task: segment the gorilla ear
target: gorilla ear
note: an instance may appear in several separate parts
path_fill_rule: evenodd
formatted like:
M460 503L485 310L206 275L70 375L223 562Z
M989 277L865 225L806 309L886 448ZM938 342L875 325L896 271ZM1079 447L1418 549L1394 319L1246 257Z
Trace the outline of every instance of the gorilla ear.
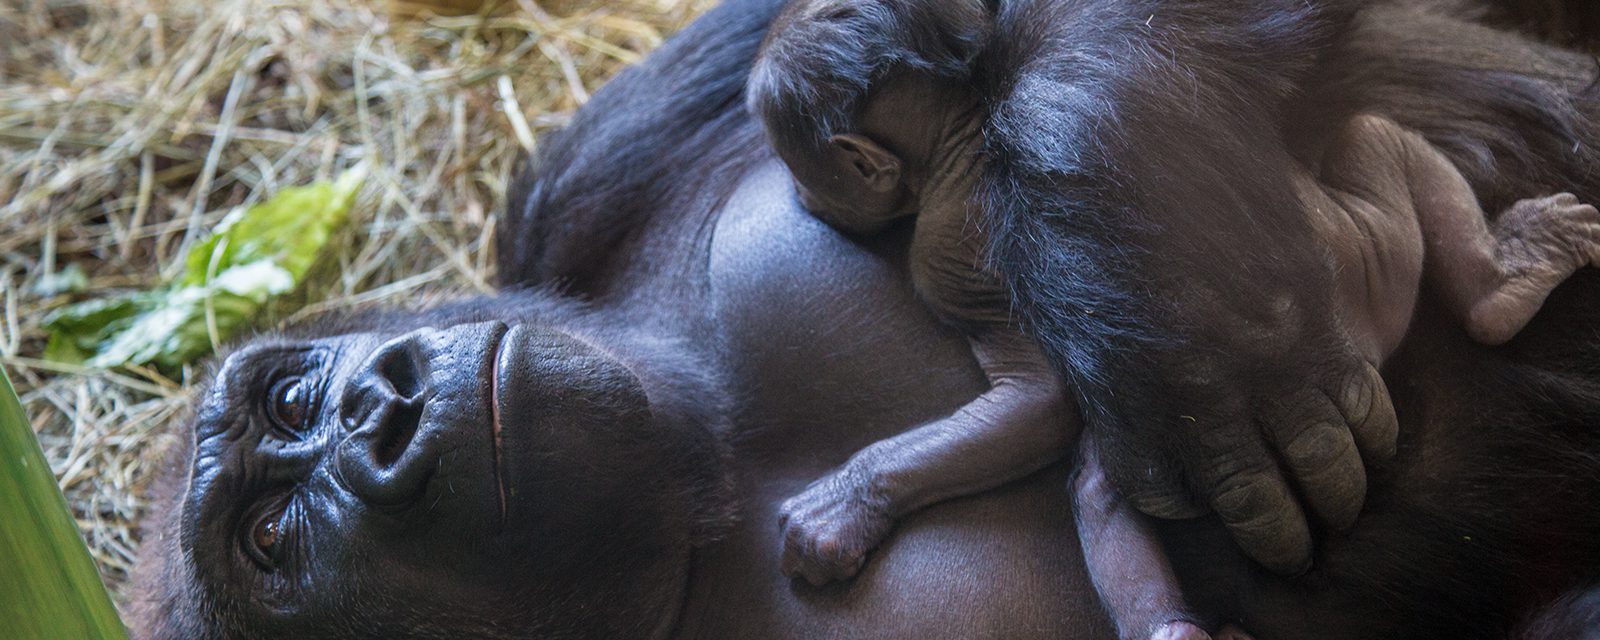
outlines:
M835 163L850 169L865 187L871 191L885 194L895 192L901 186L902 166L898 157L868 137L857 133L833 135L828 142Z

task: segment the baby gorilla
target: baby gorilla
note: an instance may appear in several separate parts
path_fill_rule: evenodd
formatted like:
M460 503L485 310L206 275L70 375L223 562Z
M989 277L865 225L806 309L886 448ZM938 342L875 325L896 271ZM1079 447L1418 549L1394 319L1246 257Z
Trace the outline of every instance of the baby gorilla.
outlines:
M872 234L907 216L916 215L908 265L916 293L938 316L964 333L992 388L948 417L862 449L843 466L782 505L784 572L818 584L853 576L899 518L936 502L993 488L1057 462L1079 436L1080 424L1065 383L1035 343L1011 317L1009 298L1000 278L985 264L984 214L973 205L981 171L985 111L966 74L987 33L987 8L980 1L802 0L791 3L764 47L751 82L749 98L778 154L792 172L801 203L818 218L850 234ZM1405 335L1425 276L1475 339L1494 345L1506 341L1527 323L1553 288L1581 266L1600 263L1600 213L1568 194L1518 202L1490 227L1464 177L1422 137L1378 116L1354 118L1328 148L1318 174L1303 168L1295 172L1296 190L1326 244L1340 287L1340 312L1370 363L1381 364ZM1143 515L1118 498L1102 474L1095 447L1085 444L1076 490L1078 527L1092 578L1124 637L1204 638ZM887 55L843 55L829 47L862 40L861 32L830 42L839 25L861 16L900 27L898 32L867 35L891 39ZM877 73L829 69L818 60L876 65ZM869 87L841 79L873 76Z
M864 448L837 470L782 505L784 536L783 571L817 585L854 576L897 519L932 503L989 489L1030 474L1060 460L1078 438L1081 426L1067 386L1035 344L1011 318L1009 298L998 276L985 267L981 214L971 204L979 170L983 110L964 85L923 74L905 74L885 79L872 93L852 131L828 136L822 150L774 145L794 176L800 201L814 216L850 234L871 234L908 215L917 216L908 256L915 292L939 317L964 332L991 388L946 418ZM1088 445L1077 483L1078 524L1094 582L1126 636L1179 639L1210 637L1191 621L1169 566L1143 517L1112 493Z

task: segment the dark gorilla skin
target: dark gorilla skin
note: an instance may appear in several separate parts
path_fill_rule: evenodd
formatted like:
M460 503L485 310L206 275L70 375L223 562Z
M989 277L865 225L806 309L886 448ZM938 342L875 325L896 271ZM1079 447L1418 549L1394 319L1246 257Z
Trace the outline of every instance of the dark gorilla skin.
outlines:
M788 176L742 108L743 77L777 2L730 0L599 92L513 195L498 253L507 293L431 311L348 319L261 340L228 360L197 415L198 458L182 460L146 536L130 622L139 637L918 638L1113 638L1087 579L1071 519L1071 468L1060 464L985 494L938 503L903 520L852 583L816 588L781 576L778 505L862 447L953 411L988 387L965 342L915 300L903 269L908 228L857 244L800 210ZM1311 573L1291 579L1269 576L1244 557L1215 518L1166 523L1159 529L1186 595L1208 621L1236 620L1260 638L1501 638L1534 611L1563 622L1600 565L1600 347L1593 338L1600 279L1586 270L1555 291L1536 320L1503 349L1476 345L1435 302L1424 298L1408 338L1384 370L1402 424L1396 458L1376 475L1366 509L1350 533L1325 536ZM1352 65L1318 80L1331 93L1304 110L1296 143L1311 158L1328 131L1357 111L1378 111L1425 135L1454 159L1492 211L1525 194L1569 188L1592 202L1596 186L1552 161L1548 149L1596 138L1562 110L1561 92L1523 79L1529 68L1585 86L1590 62L1464 26L1402 12L1374 17L1341 53ZM317 418L303 436L272 429L263 414L274 381L319 345L329 348L307 414ZM286 492L301 498L274 536L283 551L253 559L254 517ZM498 367L522 372L490 392L484 383L510 327L540 340L515 342ZM406 448L399 408L421 388L426 398ZM1465 156L1474 148L1494 149L1505 178ZM499 395L500 465L495 465L495 397ZM1432 84L1454 72L1478 84ZM1462 61L1501 66L1507 73L1479 72ZM249 354L285 346L263 361Z

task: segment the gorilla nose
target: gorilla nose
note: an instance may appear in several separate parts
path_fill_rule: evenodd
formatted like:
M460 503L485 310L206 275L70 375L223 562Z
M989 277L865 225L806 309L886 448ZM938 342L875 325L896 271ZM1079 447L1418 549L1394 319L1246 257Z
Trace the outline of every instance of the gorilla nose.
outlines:
M422 490L424 465L406 464L406 454L417 434L431 389L428 381L429 365L422 336L411 334L382 345L353 377L342 398L341 423L351 432L339 446L337 462L339 475L359 497L375 503L391 504L400 502Z
M493 322L451 328L446 330L424 329L401 336L378 347L349 379L340 401L340 422L348 433L337 447L335 463L338 478L359 498L375 505L397 505L420 497L438 466L437 453L455 422L472 419L463 408L476 403L460 396L470 393L487 372L479 370L486 357L491 359L497 339L505 332L504 324Z

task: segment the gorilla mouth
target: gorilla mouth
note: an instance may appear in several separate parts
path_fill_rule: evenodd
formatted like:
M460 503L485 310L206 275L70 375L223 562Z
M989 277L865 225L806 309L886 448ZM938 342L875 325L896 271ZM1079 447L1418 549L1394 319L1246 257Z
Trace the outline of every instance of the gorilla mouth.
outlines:
M491 364L490 387L490 402L493 462L493 474L498 492L498 504L502 525L505 520L507 511L505 481L502 471L502 428L500 411L499 388L500 369L506 347L511 341L507 339L511 331L501 332L499 342L495 347Z

